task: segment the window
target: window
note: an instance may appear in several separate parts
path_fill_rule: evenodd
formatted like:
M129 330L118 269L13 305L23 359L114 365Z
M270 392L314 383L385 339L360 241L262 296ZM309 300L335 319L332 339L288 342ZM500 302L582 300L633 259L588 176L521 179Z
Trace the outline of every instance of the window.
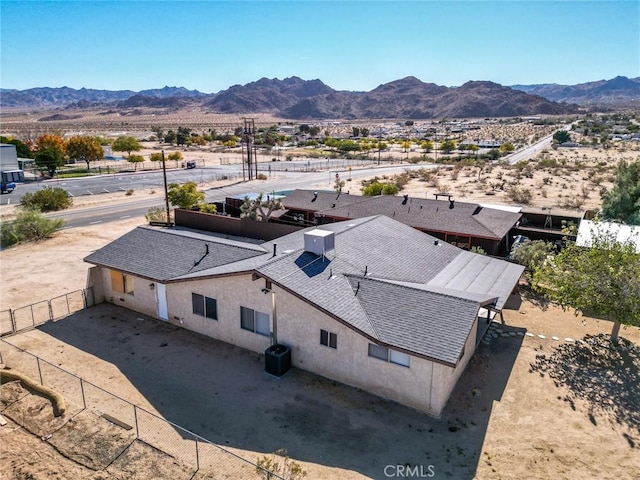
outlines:
M241 328L265 336L270 336L270 320L269 315L261 312L255 311L252 309L241 306Z
M321 344L332 348L337 349L337 334L326 331L321 329L320 334L320 342Z
M192 309L193 313L210 319L217 320L217 300L194 293L192 293Z
M111 277L111 283L113 291L119 293L134 294L134 281L133 277L122 272L112 270L110 271Z
M369 356L385 361L410 368L410 356L406 354L377 345L373 344L369 344Z

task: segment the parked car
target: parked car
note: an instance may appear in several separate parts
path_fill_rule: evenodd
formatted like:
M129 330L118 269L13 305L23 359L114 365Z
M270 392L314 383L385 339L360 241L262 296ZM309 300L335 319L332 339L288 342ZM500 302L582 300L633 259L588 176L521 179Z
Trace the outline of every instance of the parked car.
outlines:
M187 161L186 164L186 168L188 169L192 169L196 168L196 161Z
M1 193L10 193L16 188L16 184L13 182L4 182L0 183L0 189Z
M518 235L514 237L513 238L513 242L510 250L509 257L511 260L513 257L513 255L516 250L523 244L528 241L529 241L529 237L522 235Z

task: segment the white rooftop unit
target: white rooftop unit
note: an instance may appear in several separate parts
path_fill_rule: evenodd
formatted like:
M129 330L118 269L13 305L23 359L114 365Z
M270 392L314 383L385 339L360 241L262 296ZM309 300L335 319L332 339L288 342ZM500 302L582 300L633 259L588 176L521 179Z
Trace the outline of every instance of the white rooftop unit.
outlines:
M335 232L323 230L315 229L314 230L304 233L304 250L318 255L324 255L335 248Z

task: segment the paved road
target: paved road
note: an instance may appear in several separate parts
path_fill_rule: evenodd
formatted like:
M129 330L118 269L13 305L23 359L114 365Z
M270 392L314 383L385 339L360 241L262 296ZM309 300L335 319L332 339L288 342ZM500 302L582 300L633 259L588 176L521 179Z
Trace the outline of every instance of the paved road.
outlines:
M320 185L322 189L332 190L336 172L346 183L344 190L348 191L352 188L358 191L359 187L357 180L375 175L389 175L401 173L408 169L436 168L436 165L418 165L394 164L375 167L352 170L350 174L348 170L341 169L318 172L293 171L279 172L276 178L265 180L256 180L249 182L235 182L227 186L209 189L205 193L207 202L221 201L230 196L264 192L264 193L302 188L308 188ZM165 207L164 198L160 185L157 198L148 199L132 202L50 213L47 217L64 219L66 223L66 228L70 228L105 223L144 216L151 206ZM350 175L352 182L347 181Z
M504 158L509 162L509 164L513 165L521 161L529 160L531 158L539 154L543 150L548 148L551 146L553 135L550 135L545 137L539 141L525 148Z

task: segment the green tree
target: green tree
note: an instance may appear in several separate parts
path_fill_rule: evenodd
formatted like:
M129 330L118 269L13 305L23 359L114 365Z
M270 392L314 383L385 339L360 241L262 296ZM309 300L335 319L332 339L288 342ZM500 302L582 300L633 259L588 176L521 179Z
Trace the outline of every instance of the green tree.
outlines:
M138 163L143 163L145 158L141 155L136 154L132 154L127 156L127 161L134 164L134 170L137 171L137 167Z
M265 201L263 193L260 193L253 201L247 196L244 197L244 201L240 208L241 212L241 218L247 217L258 221L268 222L269 218L273 211L278 210L282 208L282 204L279 200L268 197Z
M164 138L164 136L163 129L159 126L153 126L152 125L151 130L154 134L157 140L161 143Z
M174 183L170 184L168 190L168 198L171 204L180 208L189 209L196 205L204 202L205 198L205 194L202 192L197 190L197 186L195 182L186 182L185 184L181 185Z
M129 136L122 136L117 138L114 142L112 146L113 151L127 152L127 155L131 155L131 152L135 152L140 151L142 147L139 141L135 137Z
M177 135L175 131L170 129L164 137L164 142L167 143L172 144L176 143L177 139Z
M162 153L156 152L152 153L149 156L150 161L155 162L161 162L162 160Z
M23 241L42 240L50 237L64 226L65 221L62 219L50 219L45 217L37 210L28 209L19 213L14 220L3 224L0 230L0 244L3 248Z
M534 288L563 308L606 319L613 322L611 337L612 343L617 343L620 324L640 326L640 254L635 252L635 245L631 242L620 243L608 235L595 235L590 247L580 247L573 243L568 245L556 256L548 260L534 272Z
M11 144L16 145L16 152L18 158L33 158L33 153L28 145L18 139L15 139L10 137L0 136L0 143Z
M169 160L175 161L179 161L183 160L183 156L181 152L176 151L170 153L167 158Z
M314 126L310 126L309 129L309 135L313 137L316 137L320 132L320 127Z
M510 257L516 262L526 267L529 275L532 275L535 270L541 268L544 263L550 256L554 254L554 248L552 244L543 240L527 240L514 249Z
M423 140L420 145L420 149L421 147L423 149L424 153L429 153L434 147L433 141L429 140Z
M98 140L94 137L78 136L74 136L68 140L66 147L67 153L70 159L86 162L88 172L90 168L90 162L96 161L104 157L103 149Z
M444 153L449 154L454 150L455 150L456 146L455 142L452 140L445 140L440 146L440 151L441 149Z
M184 127L178 127L178 128L176 136L176 141L177 145L186 145L186 144L190 143L190 139L191 129Z
M501 145L499 151L503 154L505 154L509 152L513 152L515 149L514 145L512 143L506 142Z
M635 225L640 225L640 162L627 163L624 159L619 165L614 184L612 190L603 193L602 217L606 219L625 222L625 223Z
M553 139L556 143L561 144L567 142L571 140L571 137L569 132L565 130L559 130L553 134Z
M50 177L55 176L57 169L65 165L65 157L63 152L55 148L44 148L38 150L35 156L35 164L39 167L47 170Z
M21 205L27 209L36 210L44 212L61 210L69 207L73 204L73 199L67 191L59 187L55 187L51 188L46 188L33 192L29 192L24 194L21 199Z

